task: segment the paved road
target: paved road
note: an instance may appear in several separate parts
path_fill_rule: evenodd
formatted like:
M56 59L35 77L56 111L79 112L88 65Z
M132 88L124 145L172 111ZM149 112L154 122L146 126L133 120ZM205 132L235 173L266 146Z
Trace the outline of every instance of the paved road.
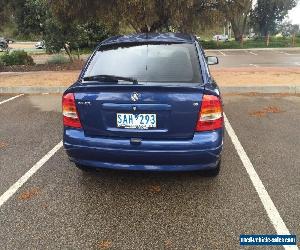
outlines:
M219 57L220 64L215 67L296 67L300 68L300 50L277 50L279 49L273 50L254 50L248 49L250 50L218 50L212 51L210 50L205 53L208 55L215 56Z
M218 178L207 178L195 173L134 173L103 170L91 174L83 173L71 164L61 148L9 200L0 207L0 235L1 249L159 249L239 249L239 234L276 234L275 229L263 206L231 140L226 132L223 159L223 167ZM300 150L298 127L300 120L300 97L290 96L238 96L224 95L225 111L231 124L288 229L299 237L300 208L300 184L299 180ZM0 105L0 196L61 140L62 127L60 109L60 95L26 95ZM0 96L0 102L11 96ZM268 249L283 249L280 247Z

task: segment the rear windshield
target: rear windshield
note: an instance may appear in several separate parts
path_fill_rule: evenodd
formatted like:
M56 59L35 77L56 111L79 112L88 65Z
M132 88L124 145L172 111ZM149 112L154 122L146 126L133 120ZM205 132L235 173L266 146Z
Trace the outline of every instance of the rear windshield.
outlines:
M131 77L136 79L140 82L165 82L202 83L202 78L200 74L200 68L196 48L194 44L137 44L139 45L121 46L110 48L97 51L84 76L85 77L99 75L115 75L125 77Z

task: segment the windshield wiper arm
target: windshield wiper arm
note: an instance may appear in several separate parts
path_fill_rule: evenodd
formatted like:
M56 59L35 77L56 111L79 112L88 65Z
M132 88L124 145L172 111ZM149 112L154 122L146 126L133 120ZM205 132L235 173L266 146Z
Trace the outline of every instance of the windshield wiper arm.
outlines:
M118 76L114 75L96 75L92 76L88 76L83 78L84 81L92 81L107 80L117 82L120 81L118 80L131 82L134 84L138 84L138 83L137 79L129 77Z

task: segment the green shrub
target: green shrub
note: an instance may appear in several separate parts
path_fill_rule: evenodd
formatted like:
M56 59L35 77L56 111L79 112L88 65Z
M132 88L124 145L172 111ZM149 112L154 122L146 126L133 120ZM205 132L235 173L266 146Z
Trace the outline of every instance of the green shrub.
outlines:
M22 50L18 50L10 53L8 53L8 52L1 56L1 60L2 62L5 66L18 65L34 65L34 62L32 57L27 54L28 53Z
M65 64L70 62L70 60L64 56L62 55L55 55L53 56L47 60L47 64Z
M0 68L4 66L5 66L3 60L2 62L2 57L0 57Z
M239 42L233 40L224 42L218 42L210 40L211 41L201 41L201 43L204 49L240 49L261 48L282 48L291 47L293 46L292 39L291 37L277 37L271 36L269 39L269 46L266 45L266 38L264 37L257 37L253 39L245 40L242 44ZM300 45L300 40L297 36L295 39L295 47L299 47Z
M234 49L239 48L241 47L240 43L235 41L219 42L219 43L215 41L211 40L209 41L201 41L201 43L204 49Z

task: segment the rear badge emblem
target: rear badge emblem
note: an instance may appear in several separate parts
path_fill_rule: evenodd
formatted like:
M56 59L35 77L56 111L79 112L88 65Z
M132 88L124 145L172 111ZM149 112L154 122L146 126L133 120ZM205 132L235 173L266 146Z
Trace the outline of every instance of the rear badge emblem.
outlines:
M91 102L87 101L78 101L78 104L81 105L91 105Z
M133 102L137 102L139 99L140 98L140 94L136 92L133 92L131 95L131 99Z

